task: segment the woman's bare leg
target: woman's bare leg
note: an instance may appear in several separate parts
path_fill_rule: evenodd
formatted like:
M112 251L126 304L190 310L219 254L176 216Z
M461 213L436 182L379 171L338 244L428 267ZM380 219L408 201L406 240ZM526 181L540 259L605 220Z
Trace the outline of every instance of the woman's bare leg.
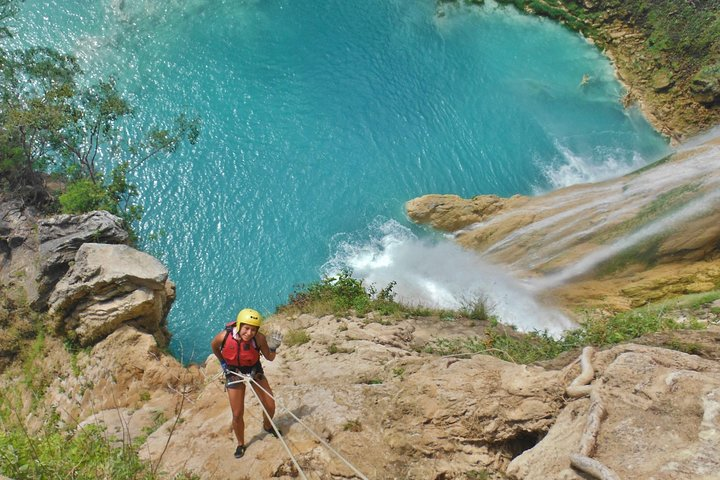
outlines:
M257 382L262 388L259 387L253 383L252 386L254 390L258 395L265 409L270 414L269 419L263 411L263 425L264 429L269 430L272 428L270 421L270 419L274 417L276 405L273 397L273 393L268 381L264 376L261 380L256 380Z
M232 412L232 427L238 443L238 446L244 446L244 408L245 386L244 383L235 388L228 388L227 390Z

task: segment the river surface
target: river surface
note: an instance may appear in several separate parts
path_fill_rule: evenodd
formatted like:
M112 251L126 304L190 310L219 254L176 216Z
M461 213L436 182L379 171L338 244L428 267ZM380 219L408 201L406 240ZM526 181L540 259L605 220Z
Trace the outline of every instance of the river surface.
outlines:
M439 6L432 0L103 0L25 1L14 25L19 43L50 45L79 57L88 81L113 75L134 106L138 126L167 123L179 111L202 117L201 142L146 165L135 177L146 214L138 229L145 249L167 264L179 293L169 317L173 351L185 361L205 359L210 337L247 305L269 314L297 287L347 266L373 283L398 280L396 292L407 301L453 308L479 294L465 287L479 284L474 255L448 245L442 237L409 224L402 209L405 201L427 193L484 194L538 194L569 185L617 176L664 156L670 149L637 110L624 110L619 101L624 92L605 56L579 36L547 20L527 16L488 1L484 7ZM547 328L541 320L531 327Z

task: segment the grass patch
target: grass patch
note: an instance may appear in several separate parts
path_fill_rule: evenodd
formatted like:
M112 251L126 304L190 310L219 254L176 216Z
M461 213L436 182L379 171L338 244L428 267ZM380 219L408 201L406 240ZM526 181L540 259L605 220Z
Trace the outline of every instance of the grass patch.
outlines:
M355 419L356 420L350 420L344 423L342 428L344 430L342 431L359 432L363 430L361 422L359 420Z
M11 298L3 288L0 292L0 371L14 359L27 345L37 334L42 317L30 309L26 302Z
M284 344L290 347L304 344L309 342L311 338L309 334L304 330L289 330L285 335L283 341Z
M465 478L468 480L489 480L490 478L490 474L485 470L473 470L465 473Z
M328 353L332 354L345 353L353 353L354 349L339 347L334 343L333 343L328 346Z
M489 313L484 298L468 299L459 310L436 309L423 306L402 304L396 301L394 289L396 282L391 282L385 287L378 290L374 285L366 286L362 280L352 277L352 272L344 271L339 274L308 285L301 285L289 296L287 304L278 307L277 312L285 315L302 314L309 314L317 316L328 315L354 315L363 317L372 312L394 319L400 319L414 317L437 317L447 320L454 320L462 318L469 318L477 320L489 320ZM389 325L393 322L387 318L373 318L373 322Z
M363 281L352 277L352 272L344 271L335 276L327 277L318 282L299 286L289 297L287 304L278 308L278 312L287 314L300 313L308 313L316 315L324 315L328 314L341 315L351 313L361 317L372 311L385 315L393 315L399 313L402 309L401 305L394 301L394 281L378 291L374 286L366 286Z
M580 328L566 332L561 338L554 338L546 332L536 331L521 335L511 328L498 325L489 325L482 336L452 339L440 338L425 346L424 352L446 356L459 356L467 354L488 354L515 363L526 364L554 358L564 352L590 345L598 347L605 347L629 341L656 332L678 331L684 329L702 329L706 326L693 318L686 322L678 322L671 311L670 304L677 308L686 305L704 305L715 300L720 292L712 292L707 294L687 296L672 303L668 301L643 307L606 318L587 317ZM695 354L702 350L698 345L676 341L667 343L668 348Z
M701 345L691 342L684 342L676 338L672 338L667 342L663 344L664 347L670 349L678 351L689 354L697 355L702 353L703 349Z

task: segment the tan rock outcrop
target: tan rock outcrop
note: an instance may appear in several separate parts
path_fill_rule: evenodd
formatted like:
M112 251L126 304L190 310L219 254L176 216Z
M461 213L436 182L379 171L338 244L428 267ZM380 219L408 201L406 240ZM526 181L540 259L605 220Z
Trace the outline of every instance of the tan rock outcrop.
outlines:
M174 285L168 279L167 269L152 256L127 246L85 243L78 249L74 264L67 274L59 281L49 299L50 313L59 323L59 329L76 337L81 345L93 344L111 333L123 323L131 323L157 335L162 344L165 340L163 329L165 318L175 296Z
M720 470L720 369L717 362L707 361L691 355L657 348L632 345L623 345L599 353L595 359L598 376L604 381L597 392L605 404L607 417L602 423L594 457L612 470L621 478L690 479L713 478ZM543 439L534 447L512 461L507 471L511 478L525 479L570 478L579 479L584 478L569 471L569 455L576 452L584 429L590 401L584 398L568 403Z
M520 479L561 478L579 480L584 477L570 467L570 456L577 453L587 422L590 398L565 396L565 389L581 371L577 361L561 368L516 365L490 356L442 357L418 352L428 339L442 338L445 330L432 323L414 319L394 320L302 316L295 318L271 317L271 327L304 329L311 340L301 345L281 347L277 361L263 363L279 405L275 419L293 456L310 479L360 478L320 440L324 441L369 479L466 479L470 475ZM230 411L216 359L211 354L204 366L185 368L158 350L153 337L126 325L79 357L76 369L83 373L59 375L48 398L64 417L103 424L118 439L138 438L144 432L153 431L139 450L167 479L182 471L196 472L201 478L233 478L243 470L258 478L297 479L297 473L282 443L262 430L261 409L249 390L246 394L246 455L238 461L231 457L236 442L230 428ZM592 386L607 412L600 425L592 458L622 478L707 479L717 472L720 449L720 367L718 362L660 348L637 345L624 345L594 353ZM452 335L474 336L481 333L477 324L456 325Z
M453 233L456 241L463 246L476 251L489 262L501 265L511 265L517 275L530 279L534 289L550 299L559 299L568 307L595 305L626 308L675 295L712 290L719 287L720 236L720 140L717 136L685 146L671 157L650 167L623 177L599 183L573 186L535 197L514 197L504 200L494 196L481 196L466 200L450 195L430 195L406 202L406 210L411 219Z

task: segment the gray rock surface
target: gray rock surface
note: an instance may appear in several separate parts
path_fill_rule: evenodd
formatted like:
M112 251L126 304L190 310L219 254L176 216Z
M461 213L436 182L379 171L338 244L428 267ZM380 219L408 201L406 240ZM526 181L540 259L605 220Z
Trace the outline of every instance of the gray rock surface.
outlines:
M31 300L36 296L37 288L35 278L38 269L36 259L37 253L36 214L34 209L25 206L22 201L0 197L0 281L6 288L6 292L12 296L23 300Z
M58 282L49 299L50 313L58 322L59 330L67 332L76 337L81 345L93 344L113 332L123 323L132 323L150 333L159 335L161 342L165 335L164 328L165 317L175 296L174 285L168 279L168 270L154 257L124 245L85 243L80 246L75 257L75 262L65 276Z
M105 211L94 211L80 215L59 215L38 221L38 230L40 265L40 270L37 278L38 284L38 298L34 300L33 307L37 310L46 310L48 297L57 282L68 270L81 244L88 243L124 244L128 242L128 233L122 228L122 219Z

